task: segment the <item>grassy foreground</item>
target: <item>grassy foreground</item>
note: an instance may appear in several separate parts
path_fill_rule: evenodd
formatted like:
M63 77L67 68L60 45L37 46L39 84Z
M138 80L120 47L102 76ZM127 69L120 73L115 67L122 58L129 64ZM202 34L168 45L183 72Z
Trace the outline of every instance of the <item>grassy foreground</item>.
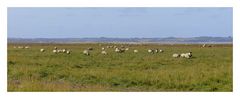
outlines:
M139 91L233 91L232 58L232 45L215 45L212 47L201 48L200 45L156 45L152 44L140 45L129 45L129 50L124 53L115 53L112 48L106 49L109 55L101 55L101 48L111 44L86 44L21 44L24 45L29 45L31 49L23 49L13 48L13 46L22 46L18 44L8 44L8 91L77 91ZM172 53L181 53L188 52L193 51L193 58L189 59L179 58L172 58ZM72 54L68 55L62 53L58 54L51 53L55 45L59 48L64 48L72 50ZM164 49L164 53L150 54L146 50L150 48ZM89 47L93 47L94 49L89 57L82 54L82 51ZM43 53L39 52L41 47L47 50ZM133 49L138 49L139 53L133 53ZM115 45L119 46L121 45L115 44Z

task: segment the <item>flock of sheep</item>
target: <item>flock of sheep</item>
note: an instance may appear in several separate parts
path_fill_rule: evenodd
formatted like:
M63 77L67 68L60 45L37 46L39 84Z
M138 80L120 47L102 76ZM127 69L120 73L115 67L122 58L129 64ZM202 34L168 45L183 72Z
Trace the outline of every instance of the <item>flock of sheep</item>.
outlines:
M120 46L122 47L112 46L107 46L106 48L104 47L101 48L102 52L101 50L101 54L106 55L107 55L107 53L106 49L108 49L113 48L114 50L114 52L119 53L123 53L129 50L129 48L128 47ZM149 49L148 52L153 54L154 53L158 53L158 52L162 53L163 51L164 50L154 49ZM90 47L90 48L85 49L83 52L84 55L90 55L90 51L94 49ZM134 48L133 53L138 53L138 51L139 50L135 49Z
M105 46L107 47L102 47L101 50L101 54L106 55L108 54L106 50L107 49L113 48L112 49L115 51L113 52L119 53L123 53L129 50L129 48L124 46L116 47L118 46ZM192 57L192 52L189 52L185 53L176 53L172 54L172 57L175 58L180 58L178 57L184 58L188 58L188 59ZM52 52L56 54L59 53L63 53L70 54L71 52L71 50L67 49L60 49L56 47L54 47L52 51ZM165 52L161 49L148 49L147 52L152 54L157 53L161 53ZM90 47L88 48L84 50L83 49L83 54L89 56L90 54L93 49L94 48ZM17 46L19 47L14 46L14 48L24 49L28 49L31 47L27 46ZM208 46L205 44L204 44L200 47L211 47L211 45L208 45ZM133 49L133 53L138 53L139 51L137 49ZM40 51L41 52L45 52L45 49L41 48Z

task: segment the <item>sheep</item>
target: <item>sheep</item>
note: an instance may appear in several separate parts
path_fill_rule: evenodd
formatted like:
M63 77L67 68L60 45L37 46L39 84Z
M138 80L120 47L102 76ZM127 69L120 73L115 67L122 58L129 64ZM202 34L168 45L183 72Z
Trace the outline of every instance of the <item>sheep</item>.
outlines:
M103 48L102 46L102 50L105 50L104 46Z
M158 53L160 51L157 49L155 49L155 52Z
M57 50L57 47L54 47L55 50Z
M138 49L137 51L135 48L134 53L138 53Z
M23 46L18 46L19 49L23 49Z
M212 47L212 45L209 45L203 44L202 47Z
M107 55L107 52L105 51L101 51L101 54L106 55Z
M15 45L13 48L17 48Z
M129 48L125 48L126 51L130 49Z
M122 49L117 48L116 47L115 52L120 53L124 52L124 50Z
M70 54L70 50L67 50L66 53L69 54Z
M42 48L41 50L40 48L40 52L44 52L46 50Z
M151 49L149 49L148 52L153 54L155 52Z
M175 54L172 55L172 57L177 58L181 55L175 53Z
M90 55L89 50L84 50L83 53L84 55L88 55L89 56Z
M159 51L160 53L164 52L161 48Z
M190 59L191 56L192 58L192 52L188 52L190 53L186 53Z
M23 47L26 49L27 49L31 48L28 46Z
M91 47L89 47L88 50L93 50L93 48Z
M192 56L192 52L188 52L190 53L182 53L181 56L183 58L191 58Z
M64 53L67 52L66 49L62 49L63 54Z
M53 53L57 53L57 50L55 49L54 48Z

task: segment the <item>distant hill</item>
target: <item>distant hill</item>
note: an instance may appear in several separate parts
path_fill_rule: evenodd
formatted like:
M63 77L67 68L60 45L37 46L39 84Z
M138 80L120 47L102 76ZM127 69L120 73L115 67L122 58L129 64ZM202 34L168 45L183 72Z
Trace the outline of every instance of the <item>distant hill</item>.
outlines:
M233 38L231 37L200 37L182 38L173 37L161 38L111 38L101 37L99 38L8 38L8 43L89 43L93 42L106 43L231 43L233 42Z

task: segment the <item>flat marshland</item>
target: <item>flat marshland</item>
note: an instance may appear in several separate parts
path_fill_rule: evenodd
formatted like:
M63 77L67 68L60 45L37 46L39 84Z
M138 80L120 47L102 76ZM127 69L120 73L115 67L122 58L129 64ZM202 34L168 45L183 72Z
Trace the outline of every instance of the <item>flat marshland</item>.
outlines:
M176 44L172 45L164 44L160 45L154 44L113 44L107 43L97 44L12 44L8 44L8 72L7 70L8 78L8 91L79 91L142 91L228 91L228 92L233 90L233 72L232 67L233 65L232 44L211 44L213 47L206 47L202 48L201 45L195 44ZM105 48L110 45L117 46L122 45L129 48L129 50L122 53L118 53L114 52L114 48ZM193 56L189 59L183 58L174 58L171 56L175 53L186 53L191 51ZM60 49L71 49L71 54L59 53L52 53L55 46ZM153 53L155 54L148 53L148 49L157 49L155 48L164 50L164 53ZM90 47L93 48L89 56L83 54L83 50ZM14 46L29 46L29 49L24 49L14 48ZM108 54L106 55L100 54L103 46ZM138 50L138 54L133 52L134 48ZM45 52L40 52L41 48L45 49Z

